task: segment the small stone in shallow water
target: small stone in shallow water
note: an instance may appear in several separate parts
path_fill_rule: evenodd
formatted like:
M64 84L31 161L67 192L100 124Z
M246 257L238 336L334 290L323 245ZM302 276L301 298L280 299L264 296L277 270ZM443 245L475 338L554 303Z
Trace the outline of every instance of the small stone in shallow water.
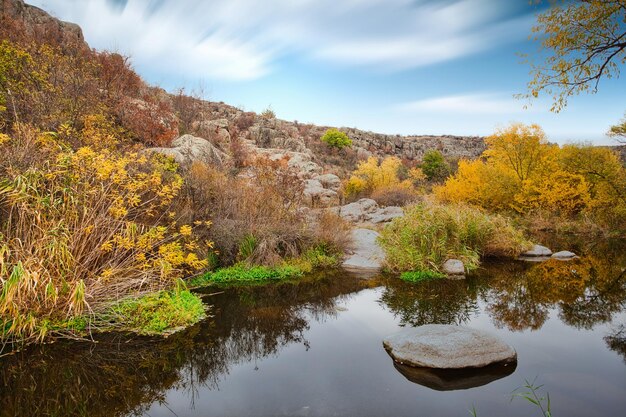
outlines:
M559 251L561 252L554 253L551 257L555 259L564 260L570 260L578 257L575 253L568 251Z
M449 259L443 264L442 268L443 272L450 277L463 277L465 273L464 265L462 261L455 259Z
M552 255L552 251L548 248L544 246L540 245L534 245L533 248L523 253L519 256L524 257L548 257Z
M384 339L383 346L395 361L408 366L444 369L478 368L497 363L507 363L516 362L517 354L513 348L494 336L483 331L462 326L448 325L437 325L431 324L405 330Z

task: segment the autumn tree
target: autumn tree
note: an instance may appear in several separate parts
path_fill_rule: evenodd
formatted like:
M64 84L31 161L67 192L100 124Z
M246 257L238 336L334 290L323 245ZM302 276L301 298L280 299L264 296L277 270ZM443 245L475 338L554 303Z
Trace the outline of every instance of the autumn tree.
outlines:
M511 126L499 130L493 135L485 139L488 148L483 155L497 164L502 164L508 169L512 170L520 183L528 179L536 172L541 169L545 169L548 162L550 152L546 136L540 126L534 125L512 124Z
M626 0L554 0L551 8L538 16L537 23L533 30L535 40L540 42L539 55L545 56L542 63L531 62L531 80L528 84L527 98L535 98L544 93L551 95L553 102L551 110L559 113L566 105L569 97L584 92L595 93L602 78L619 77L619 66L626 62Z

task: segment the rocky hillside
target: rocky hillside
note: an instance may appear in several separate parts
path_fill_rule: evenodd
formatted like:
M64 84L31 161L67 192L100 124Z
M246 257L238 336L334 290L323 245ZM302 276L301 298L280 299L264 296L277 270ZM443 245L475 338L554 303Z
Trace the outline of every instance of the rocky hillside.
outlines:
M351 128L340 127L353 141L352 153L333 159L333 152L318 140L329 127L288 121L244 111L221 102L202 102L201 109L193 126L193 133L202 135L224 150L228 147L233 134L262 148L276 148L297 152L312 153L321 164L329 167L335 164L351 163L372 155L380 156L395 155L405 160L419 162L428 149L438 149L449 159L468 158L477 158L485 149L484 139L480 137L444 136L407 136L382 134Z
M303 158L312 160L326 171L330 171L342 176L352 170L358 161L372 155L380 156L395 155L409 162L418 162L428 149L438 149L447 157L452 159L477 157L485 148L483 139L479 137L435 136L406 136L381 134L350 128L341 128L353 141L353 149L341 153L330 149L319 140L328 127L288 121L244 111L223 103L202 101L185 96L172 94L169 105L159 104L159 120L169 120L178 119L179 135L168 125L168 132L172 130L170 141L183 134L190 133L208 140L226 154L232 155L242 146L248 150L261 149L263 153L289 152L302 154ZM27 33L35 39L46 40L71 48L88 48L79 25L58 20L39 8L26 4L21 0L0 0L0 17L5 31L11 31L7 23L20 25L21 32ZM132 96L125 101L142 101L141 97ZM148 108L155 105L144 101L143 107ZM163 114L164 109L169 109L170 114ZM168 143L160 140L154 143Z

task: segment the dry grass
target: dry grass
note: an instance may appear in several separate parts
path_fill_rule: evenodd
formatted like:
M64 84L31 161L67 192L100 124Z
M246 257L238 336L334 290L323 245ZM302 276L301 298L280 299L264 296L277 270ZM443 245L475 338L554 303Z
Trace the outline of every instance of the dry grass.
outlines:
M286 161L271 161L264 159L255 161L247 170L245 176L234 176L202 164L194 164L188 174L186 193L189 199L190 215L204 217L212 219L211 237L215 240L221 265L229 265L235 262L272 266L277 265L287 258L296 258L312 247L318 245L327 245L329 250L342 251L347 237L346 227L338 218L324 214L318 219L309 218L301 209L302 201L302 183L297 177L297 173L288 168Z
M3 176L0 185L0 328L3 340L43 340L60 322L103 309L107 304L120 298L170 288L183 276L206 265L200 244L193 238L191 225L179 226L170 215L183 179L169 169L167 162L135 154L85 148L73 151L51 136L25 129L0 147L4 154L17 159L5 160L0 168ZM34 156L46 156L50 160L39 160ZM29 149L31 153L23 153L22 148Z

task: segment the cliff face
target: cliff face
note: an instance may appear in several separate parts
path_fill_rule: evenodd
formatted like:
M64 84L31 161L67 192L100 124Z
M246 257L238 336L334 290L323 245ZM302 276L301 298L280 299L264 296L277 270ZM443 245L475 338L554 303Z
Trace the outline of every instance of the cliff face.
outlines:
M26 4L23 0L0 0L0 23L5 25L8 17L12 22L20 22L27 33L34 38L54 40L58 44L65 45L82 46L87 47L83 35L81 28L76 24L62 21L53 17L43 10L34 6Z

